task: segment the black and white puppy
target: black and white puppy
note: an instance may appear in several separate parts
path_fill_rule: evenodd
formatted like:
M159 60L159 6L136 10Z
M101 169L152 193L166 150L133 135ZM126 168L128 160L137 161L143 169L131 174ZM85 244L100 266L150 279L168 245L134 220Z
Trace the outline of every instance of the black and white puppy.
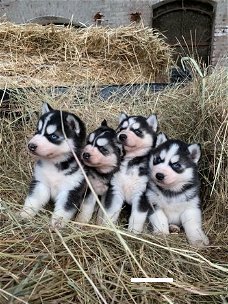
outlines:
M106 197L104 206L105 210L111 221L115 223L118 218L124 202L129 203L132 207L128 228L129 231L136 233L142 232L147 215L149 206L145 196L148 179L148 165L149 153L154 145L156 137L157 125L157 120L156 115L152 115L147 118L140 116L129 116L123 113L119 116L119 125L117 131L117 136L119 141L123 146L125 154L118 171L112 177ZM104 224L107 222L105 214L98 219L98 224Z
M101 196L101 201L103 201L104 196L108 189L109 183L113 175L118 169L120 164L122 152L122 147L117 141L117 135L114 129L108 126L105 119L101 124L99 128L92 132L88 136L86 145L83 150L82 155L82 160L86 166L85 168L90 182L94 190L97 195ZM77 216L76 221L84 223L88 223L92 216L95 208L96 202L96 198L92 192L88 187L85 199L81 205L80 212Z
M158 135L156 147L151 156L149 164L150 170L150 178L149 189L147 192L147 198L154 211L149 217L155 233L169 234L169 225L181 225L184 229L189 243L198 246L208 245L209 241L202 228L202 224L199 191L200 186L197 166L201 153L200 144L187 144L179 140L169 139L162 133Z
M78 117L71 113L52 109L50 105L44 103L42 109L42 114L38 122L36 132L33 138L28 142L28 149L30 153L36 156L38 160L35 165L32 181L30 185L29 193L26 199L22 210L20 214L22 218L31 218L35 216L42 207L43 207L52 199L55 205L51 223L53 227L60 228L73 217L80 205L85 189L86 184L83 174L78 165L71 150L80 158L86 135L86 129L84 123Z

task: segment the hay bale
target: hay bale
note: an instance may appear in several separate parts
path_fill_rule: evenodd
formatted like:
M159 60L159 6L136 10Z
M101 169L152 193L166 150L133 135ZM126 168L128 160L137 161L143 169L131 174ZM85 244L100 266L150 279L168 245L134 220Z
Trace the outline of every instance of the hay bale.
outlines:
M51 25L45 26L33 24L17 25L10 23L0 23L0 56L1 70L0 87L4 88L6 85L11 87L40 86L50 86L94 83L99 84L107 84L111 83L122 84L137 82L154 82L167 81L168 77L168 70L171 63L172 52L170 46L166 44L161 34L152 29L139 26L131 26L115 28L97 27L91 27L80 29Z
M223 84L227 83L227 71L215 70L212 74L204 78L206 86L202 86L202 79L198 78L186 87L175 87L156 94L138 92L133 96L114 97L110 100L103 102L94 93L93 87L84 88L84 92L75 87L62 95L50 95L44 90L25 91L14 97L14 104L22 116L12 114L0 120L2 139L0 165L2 172L0 176L0 190L2 217L0 252L1 268L0 303L9 303L11 298L13 303L21 303L22 300L29 303L134 303L176 303L180 304L209 303L224 303L227 295L227 247L228 241L227 218L227 160L228 142L227 138L228 114L227 87ZM130 114L148 115L157 112L161 130L166 132L170 137L176 137L191 142L199 142L202 146L202 155L200 170L202 185L201 194L204 205L203 220L205 230L209 236L212 246L204 249L195 249L188 244L184 235L172 235L164 239L154 236L148 230L140 238L127 234L126 230L121 229L121 234L132 253L128 253L115 232L106 228L102 229L92 224L78 226L74 221L62 232L62 236L49 230L48 223L50 215L48 210L33 220L24 223L18 222L15 213L21 206L26 195L32 170L32 161L25 149L27 139L34 131L37 115L44 99L55 107L72 111L84 120L89 131L95 128L105 117L112 126L117 126L119 112L124 111ZM145 273L149 277L171 277L175 280L173 284L130 283L131 277L144 277ZM88 281L87 274L92 281Z

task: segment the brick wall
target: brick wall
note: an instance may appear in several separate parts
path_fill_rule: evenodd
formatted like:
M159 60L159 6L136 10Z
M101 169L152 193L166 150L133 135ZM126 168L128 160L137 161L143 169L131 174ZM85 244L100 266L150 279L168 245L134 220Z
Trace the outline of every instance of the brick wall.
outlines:
M217 3L216 8L216 12L214 26L214 30L212 46L212 64L214 65L217 63L221 65L223 65L228 66L228 1L226 0L218 0Z

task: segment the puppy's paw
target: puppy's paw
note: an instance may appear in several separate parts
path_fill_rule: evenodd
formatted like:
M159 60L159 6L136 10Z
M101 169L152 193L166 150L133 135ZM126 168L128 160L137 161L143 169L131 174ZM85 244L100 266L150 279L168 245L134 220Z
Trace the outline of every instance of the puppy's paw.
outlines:
M204 234L201 238L193 239L188 239L190 244L193 246L198 247L203 247L209 245L209 240L207 236L205 235Z
M90 219L89 217L81 215L80 213L76 218L76 220L75 221L79 223L84 223L85 224L89 223Z
M169 230L171 234L179 234L180 232L180 227L178 225L170 224L169 226Z
M16 217L23 219L32 219L35 215L35 214L32 210L28 209L24 210L26 209L22 209L22 210L16 213Z
M138 234L142 233L142 230L144 230L140 227L135 227L129 226L128 229L129 232L134 234Z
M65 222L64 222L62 217L54 217L51 219L50 226L51 228L55 230L56 229L58 230L64 228L65 226Z

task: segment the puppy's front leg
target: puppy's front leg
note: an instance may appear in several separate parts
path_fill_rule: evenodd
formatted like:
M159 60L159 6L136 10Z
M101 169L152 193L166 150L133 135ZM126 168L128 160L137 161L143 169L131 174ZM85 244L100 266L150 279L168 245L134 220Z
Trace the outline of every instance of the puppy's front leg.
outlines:
M66 223L70 221L78 210L79 210L82 197L80 194L80 189L75 188L77 189L74 189L69 191L65 190L66 191L61 191L56 198L55 203L55 205L51 221L51 226L54 228L58 228L56 229L63 228L66 224Z
M95 208L96 200L96 199L94 195L90 189L88 189L87 192L85 199L80 208L80 211L76 218L76 221L82 223L88 223L92 217Z
M198 208L192 208L190 209L186 209L181 216L181 221L185 231L188 240L190 244L195 245L193 246L201 247L209 244L209 240L207 236L205 234L202 228L201 210Z
M110 220L114 223L117 221L123 205L123 200L122 196L116 193L110 185L110 187L106 195L106 197L104 203L104 208ZM99 209L97 221L98 226L99 225L104 225L108 222L105 214Z
M168 219L164 212L160 209L156 209L149 217L149 219L153 227L153 230L155 234L162 234L166 235L169 234L169 228Z
M129 219L129 221L128 230L136 234L140 233L143 231L143 227L146 220L149 208L148 204L146 200L146 198L144 195L141 197L137 197L133 200L132 204L132 208L131 215Z
M41 182L37 180L33 179L30 185L29 193L25 201L23 208L19 213L22 218L27 219L34 217L38 212L41 209L49 202L50 198L50 188Z

